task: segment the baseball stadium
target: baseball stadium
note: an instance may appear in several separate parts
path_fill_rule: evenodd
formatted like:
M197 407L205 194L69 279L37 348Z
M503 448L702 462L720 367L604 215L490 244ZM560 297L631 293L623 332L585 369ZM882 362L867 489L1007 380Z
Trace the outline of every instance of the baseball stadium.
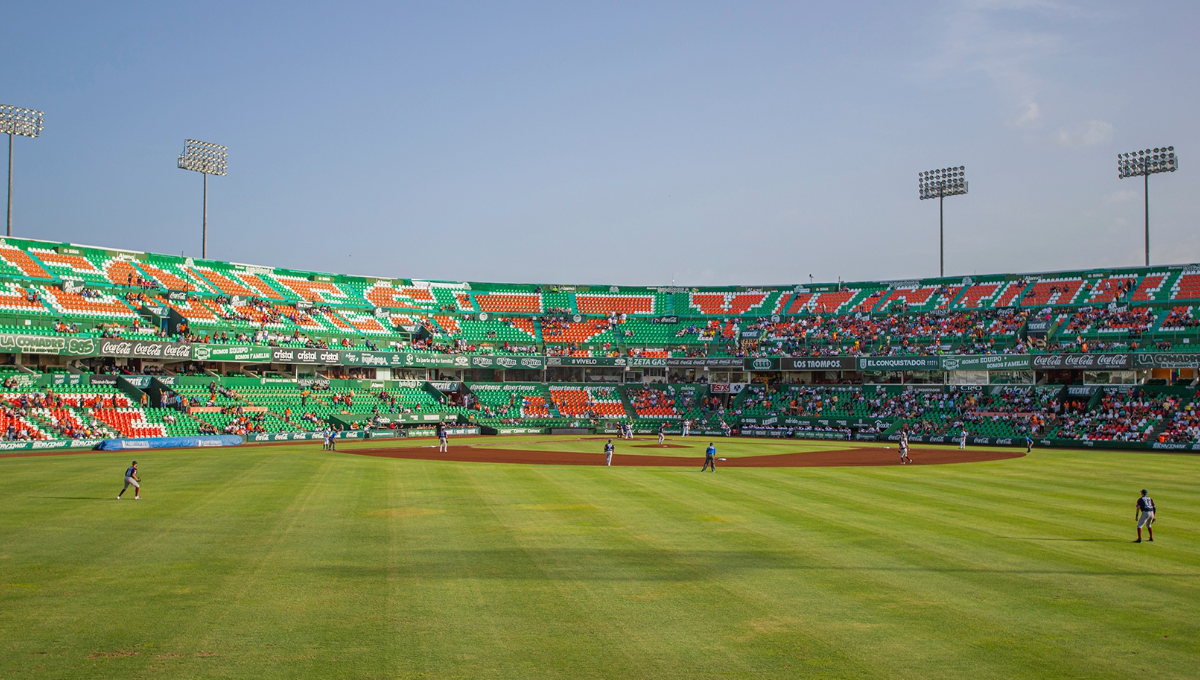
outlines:
M65 3L9 3L0 22L0 134L7 135L7 212L0 238L0 679L502 680L1196 680L1200 672L1200 177L1184 163L1197 133L1200 3L962 0L838 3L303 2Z
M128 671L188 677L964 677L1109 677L1152 668L1163 677L1188 677L1197 655L1197 510L1181 501L1151 554L1131 552L1131 524L1111 506L1134 478L1163 497L1192 495L1199 447L1200 265L891 281L697 288L376 279L9 237L0 244L0 351L4 352L3 622L8 670L88 677ZM116 502L108 470L138 457L144 496ZM698 471L710 445L719 473ZM913 443L908 466L896 456L901 438Z

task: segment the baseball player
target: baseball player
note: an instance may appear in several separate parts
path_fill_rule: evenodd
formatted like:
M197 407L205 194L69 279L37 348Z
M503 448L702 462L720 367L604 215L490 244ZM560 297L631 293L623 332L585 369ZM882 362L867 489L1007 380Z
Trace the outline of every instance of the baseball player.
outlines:
M1144 488L1141 492L1141 497L1137 500L1136 505L1135 517L1137 520L1137 539L1135 543L1142 543L1142 529L1144 525L1148 532L1148 542L1154 542L1152 528L1155 518L1156 507L1154 502L1148 495L1148 491Z
M705 451L705 462L701 471L703 472L707 469L711 468L711 472L715 472L715 459L716 450L714 445L710 442Z
M135 489L135 500L140 499L140 480L137 473L137 461L133 461L130 467L126 470L124 478L124 487L117 497L119 501L122 497L123 493L132 485Z
M666 422L660 422L658 429L658 444L661 445L664 443Z
M900 452L900 459L901 465L911 462L908 455L908 450L909 446L907 430L902 430L900 434L900 440L899 444Z
M446 452L448 449L448 442L447 429L444 423L439 421L437 428L437 434L439 442L438 448L439 452Z
M611 466L615 447L613 443L612 439L609 439L604 447L604 451L606 459L606 466Z
M690 432L690 420L684 420L682 424L682 437L688 437Z
M959 449L964 451L966 444L968 433L964 426L961 432L959 439Z

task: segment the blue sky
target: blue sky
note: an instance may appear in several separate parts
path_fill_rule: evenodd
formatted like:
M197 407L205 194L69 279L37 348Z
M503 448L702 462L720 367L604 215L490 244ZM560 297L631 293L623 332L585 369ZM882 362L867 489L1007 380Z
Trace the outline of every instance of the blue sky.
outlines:
M6 65L0 74L0 102L46 110L44 136L16 141L15 235L199 256L201 176L174 168L188 136L229 146L229 176L210 179L210 257L241 262L369 275L459 280L638 284L766 284L921 277L937 274L937 204L917 199L918 171L965 164L971 194L947 200L947 275L1134 265L1142 260L1142 182L1117 179L1116 153L1172 143L1180 155L1180 171L1150 178L1152 259L1157 263L1200 262L1200 144L1196 144L1200 7L1197 3L983 1L886 3L330 3L14 4L0 25Z

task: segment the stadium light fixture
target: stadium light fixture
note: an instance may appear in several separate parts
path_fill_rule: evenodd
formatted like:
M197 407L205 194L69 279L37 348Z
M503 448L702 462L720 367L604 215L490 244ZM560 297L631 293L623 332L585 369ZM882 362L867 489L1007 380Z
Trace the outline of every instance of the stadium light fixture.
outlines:
M1150 175L1163 172L1175 172L1178 168L1178 159L1172 146L1118 154L1118 167L1120 179L1138 176L1143 176L1144 181L1145 229L1145 265L1149 266L1150 260L1148 202L1148 179Z
M948 196L963 195L968 193L968 185L965 179L965 166L959 166L928 171L919 173L919 195L921 200L939 198L939 276L944 276L944 213L943 204L944 198Z
M8 156L8 187L7 210L7 236L12 237L13 140L14 135L32 138L37 138L43 129L43 112L9 105L0 105L0 131L9 135Z
M202 247L202 257L207 259L207 179L209 175L225 176L227 168L227 148L221 145L190 139L186 139L184 152L178 157L178 168L202 173L204 175L203 194Z

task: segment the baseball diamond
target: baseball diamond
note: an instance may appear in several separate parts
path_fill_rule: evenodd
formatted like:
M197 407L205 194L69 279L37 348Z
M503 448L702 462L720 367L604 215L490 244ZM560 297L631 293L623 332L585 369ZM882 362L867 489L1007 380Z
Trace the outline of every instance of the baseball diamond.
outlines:
M567 3L10 3L5 5L0 132L7 136L6 228L0 236L0 678L443 680L1195 680L1200 674L1200 177L1190 165L1200 52L1200 2Z

